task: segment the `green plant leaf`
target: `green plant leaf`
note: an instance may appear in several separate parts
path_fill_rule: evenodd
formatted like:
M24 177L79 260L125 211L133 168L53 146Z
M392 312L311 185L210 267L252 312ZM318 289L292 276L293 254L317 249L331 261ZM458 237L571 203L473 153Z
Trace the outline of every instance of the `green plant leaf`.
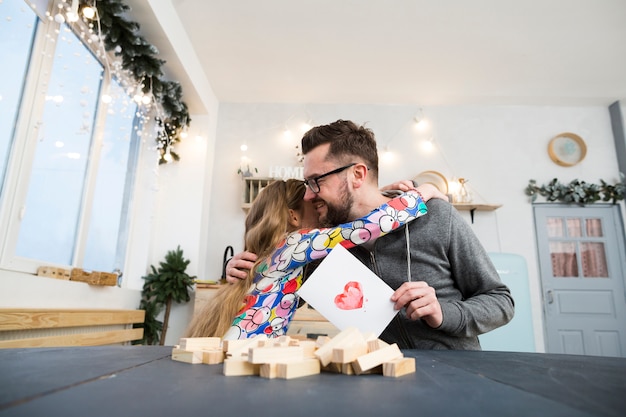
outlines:
M525 190L525 194L529 196L532 202L536 201L538 195L545 197L549 202L559 201L567 203L577 203L581 205L590 204L599 201L610 201L614 204L626 198L626 185L624 182L625 175L620 172L620 182L613 185L607 183L603 180L600 180L600 185L589 183L575 179L568 184L563 184L559 182L557 178L553 178L548 184L537 186L536 180L531 179Z

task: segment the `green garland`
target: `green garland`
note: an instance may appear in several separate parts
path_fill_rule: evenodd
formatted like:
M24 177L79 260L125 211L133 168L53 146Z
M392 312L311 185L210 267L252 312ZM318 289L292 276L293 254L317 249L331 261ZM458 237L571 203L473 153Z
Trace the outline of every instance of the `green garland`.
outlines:
M607 183L603 180L600 180L600 184L593 184L575 179L568 184L562 184L555 178L547 184L537 186L536 181L532 178L525 190L526 195L530 196L533 203L536 200L539 194L551 202L558 201L566 203L576 203L581 205L590 204L599 201L607 202L611 201L614 204L618 201L624 200L626 196L626 185L624 181L624 175L620 173L621 181L613 185Z
M160 154L159 164L166 163L165 155L167 148L176 143L180 142L180 134L188 127L191 120L189 116L187 105L182 101L182 88L178 82L162 80L163 74L161 68L166 61L157 58L158 50L138 34L140 28L138 23L130 21L124 16L130 9L122 0L96 0L95 5L98 11L100 35L107 51L115 50L115 55L121 58L121 67L133 76L135 83L142 83L143 94L152 93L155 100L161 107L165 116L156 118L157 123L161 128L156 138ZM81 5L93 6L95 0L81 0ZM174 160L178 161L180 156L170 149L170 154Z

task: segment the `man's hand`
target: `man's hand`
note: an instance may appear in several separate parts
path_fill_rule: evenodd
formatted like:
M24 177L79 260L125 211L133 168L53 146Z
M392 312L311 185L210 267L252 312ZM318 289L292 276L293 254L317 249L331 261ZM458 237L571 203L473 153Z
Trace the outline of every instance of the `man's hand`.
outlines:
M249 270L253 269L254 263L257 259L257 255L251 252L244 251L236 254L227 263L225 271L226 273L226 281L231 284L238 283L246 279Z
M423 319L430 327L435 328L439 327L442 323L443 317L441 306L436 296L435 290L422 280L415 282L405 282L395 291L390 300L395 303L394 309L399 310L406 306L406 315L411 320Z

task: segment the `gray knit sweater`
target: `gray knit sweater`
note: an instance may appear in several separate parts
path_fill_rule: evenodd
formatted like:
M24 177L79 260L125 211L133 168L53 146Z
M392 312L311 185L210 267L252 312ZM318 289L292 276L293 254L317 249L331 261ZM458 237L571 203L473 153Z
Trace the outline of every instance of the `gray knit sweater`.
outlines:
M371 251L361 246L350 251L395 290L405 281L424 281L434 288L443 312L443 322L439 328L433 329L421 320L413 321L407 319L403 309L379 337L389 343L396 343L402 349L455 349L480 350L478 335L489 331L508 323L514 315L514 303L509 290L501 281L485 250L467 223L452 205L440 199L432 199L427 204L429 213L408 224L409 245L407 249L407 235L406 226L378 239ZM408 274L407 250L410 255L411 270Z

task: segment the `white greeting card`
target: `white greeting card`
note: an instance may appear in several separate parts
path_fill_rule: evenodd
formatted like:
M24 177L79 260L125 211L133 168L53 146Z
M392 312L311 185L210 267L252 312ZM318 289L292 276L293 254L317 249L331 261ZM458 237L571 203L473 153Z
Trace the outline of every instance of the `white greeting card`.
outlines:
M346 249L338 244L320 264L298 291L299 295L309 304L340 330L350 327L355 327L364 333L374 332L378 337L397 313L390 299L394 291L374 273L364 265Z

